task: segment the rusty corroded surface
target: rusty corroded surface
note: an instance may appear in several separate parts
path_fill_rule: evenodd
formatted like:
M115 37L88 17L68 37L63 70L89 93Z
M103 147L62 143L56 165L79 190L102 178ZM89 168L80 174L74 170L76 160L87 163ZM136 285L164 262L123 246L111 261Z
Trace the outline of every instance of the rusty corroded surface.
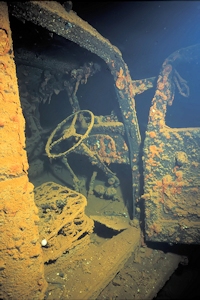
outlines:
M91 150L91 151L95 151L99 156L104 163L105 161L108 165L111 163L116 163L123 164L121 163L129 164L129 156L128 149L127 145L121 135L114 135L112 136L104 134L94 134L96 135L92 135L87 139L86 143Z
M132 84L134 89L134 94L140 94L149 89L153 87L156 80L156 77L151 77L149 78L137 80L132 80Z
M132 252L138 253L140 242L140 230L130 226L119 234L108 240L104 243L100 245L91 244L89 248L84 251L84 253L82 248L76 249L76 255L72 255L69 253L68 257L64 256L60 258L57 265L51 264L45 266L46 272L45 272L48 278L52 278L49 286L50 288L48 293L46 299L50 300L58 298L58 292L59 290L60 299L96 299L99 294L108 284L114 277L116 273L118 273L124 263L130 256ZM65 275L61 282L59 276L55 276L56 273L60 272L63 268ZM113 251L114 248L114 255L110 255ZM59 282L61 283L59 288Z
M199 243L200 239L200 174L200 155L199 151L200 143L200 128L171 128L165 125L165 117L167 105L172 105L174 97L174 84L176 84L179 92L187 94L188 88L185 82L176 71L175 67L183 61L199 61L199 45L195 45L178 51L172 54L164 63L157 82L157 89L150 110L148 128L145 141L144 150L144 189L145 213L146 235L147 240L156 241L162 241L180 243Z
M46 1L31 1L23 3L17 2L11 4L10 9L12 14L23 21L24 20L28 20L49 30L65 38L74 42L83 48L84 48L97 55L105 61L109 68L114 78L115 84L115 88L125 127L130 155L130 164L132 169L133 185L133 203L136 201L139 195L139 172L138 168L139 150L141 140L136 113L135 108L135 101L134 97L136 93L128 68L123 59L120 51L115 47L106 39L100 35L97 31L86 22L79 18L73 11L67 12L59 3ZM133 207L133 217L135 212Z
M47 243L46 247L43 247L44 261L55 260L65 252L80 244L83 246L90 242L89 235L93 230L94 222L89 217L85 215L85 208L87 204L86 198L81 194L53 182L48 182L43 184L35 189L35 200L39 210L39 218L40 216L39 228L40 240Z
M37 224L39 220L37 208L34 203L33 190L33 186L28 180L27 172L28 166L27 158L25 149L24 120L20 104L12 45L11 33L9 23L7 7L4 2L0 2L0 107L0 184L1 198L0 211L1 217L0 272L1 290L0 299L43 299L45 290L47 285L44 276L44 272L43 259Z

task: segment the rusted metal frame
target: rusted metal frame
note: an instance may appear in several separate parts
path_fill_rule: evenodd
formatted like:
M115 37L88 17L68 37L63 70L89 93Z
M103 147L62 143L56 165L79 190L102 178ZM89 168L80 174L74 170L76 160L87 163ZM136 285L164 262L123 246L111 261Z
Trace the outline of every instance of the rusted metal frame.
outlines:
M174 97L174 74L177 66L183 62L200 62L200 44L198 44L190 47L181 49L171 54L164 62L160 73L158 77L157 87L150 110L148 127L144 144L144 193L143 197L145 201L146 219L146 236L148 240L161 241L165 240L168 241L176 242L180 241L180 237L177 233L179 228L181 232L181 220L177 223L174 222L171 226L171 233L170 237L160 225L162 223L163 226L165 219L163 218L162 211L165 208L164 203L165 186L164 181L166 178L164 175L175 177L174 181L171 183L177 190L179 187L179 183L178 172L172 170L172 162L173 156L164 162L163 158L168 156L170 149L169 145L172 146L174 140L169 136L174 134L176 140L178 135L182 141L182 145L174 147L177 151L183 151L183 145L187 146L184 150L188 149L188 155L192 154L191 147L191 143L187 145L187 129L174 130L165 125L165 118L167 107L167 105L171 105ZM186 170L182 170L180 174L184 174L186 184L191 177ZM197 137L199 133L199 128L189 130L189 135L193 134ZM198 230L192 232L193 242L197 242ZM183 235L181 242L192 242L188 236ZM174 170L177 167L174 159ZM180 190L182 187L183 180L180 184ZM154 232L154 236L151 236L151 231ZM162 181L162 185L159 189L159 185ZM175 233L172 235L173 229ZM173 213L170 217L173 218ZM193 161L194 164L198 162ZM184 227L182 231L184 233ZM197 148L198 146L193 147Z
M142 79L136 80L132 80L132 84L134 88L134 91L136 95L140 94L149 89L153 87L156 81L156 77L151 77L149 78Z
M164 121L166 112L167 105L172 105L174 94L174 81L173 83L175 69L180 63L185 62L190 62L195 61L199 63L200 61L200 43L192 46L178 50L171 54L164 62L161 69L157 82L157 88L154 97L152 101L152 105L150 109L149 119L150 121L147 127L148 131L152 129L152 125L158 128L163 127L165 123ZM156 118L153 117L156 115Z
M200 44L196 44L191 46L183 48L182 48L174 52L167 58L163 64L163 65L167 64L171 64L175 67L182 62L187 62L198 61L199 63L200 57Z
M69 71L70 71L69 66L68 64L63 61L59 61L48 56L43 54L41 54L38 56L33 55L33 52L29 50L25 49L21 50L21 47L20 50L15 53L15 61L18 67L19 66L25 66L34 68L42 70L42 71L47 70L55 71L65 73ZM79 66L74 64L74 68L78 67Z
M47 29L65 38L74 42L80 46L97 55L104 60L110 69L116 85L115 89L121 110L129 144L130 158L130 163L132 170L133 192L133 215L130 217L134 218L135 214L135 203L139 195L139 170L138 166L139 158L139 151L141 140L135 107L134 90L129 70L122 57L121 52L106 39L101 36L97 31L86 22L79 18L73 11L67 12L65 10L59 3L51 1L32 1L28 2L14 2L10 4L10 12L16 17L22 20L30 21Z

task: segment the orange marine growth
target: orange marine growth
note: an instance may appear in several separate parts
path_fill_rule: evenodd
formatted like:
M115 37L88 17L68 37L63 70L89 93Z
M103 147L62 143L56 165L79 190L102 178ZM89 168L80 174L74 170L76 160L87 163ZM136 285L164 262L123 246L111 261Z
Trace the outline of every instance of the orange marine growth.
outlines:
M155 138L156 137L156 133L154 131L150 131L152 132L149 132L149 136L152 138Z
M155 234L159 234L162 230L161 224L154 222L150 227L150 229L149 236L153 236Z
M163 90L165 88L165 84L162 82L158 82L157 86L158 90Z
M123 90L125 87L125 82L124 84L125 79L123 74L123 70L120 66L120 70L117 75L116 86L119 90Z
M154 158L154 156L160 157L160 152L162 152L162 149L160 149L155 145L150 145L149 148L151 155L152 158Z
M178 182L182 181L183 177L183 172L181 171L176 171L175 174L176 178L177 176L177 181L180 181Z

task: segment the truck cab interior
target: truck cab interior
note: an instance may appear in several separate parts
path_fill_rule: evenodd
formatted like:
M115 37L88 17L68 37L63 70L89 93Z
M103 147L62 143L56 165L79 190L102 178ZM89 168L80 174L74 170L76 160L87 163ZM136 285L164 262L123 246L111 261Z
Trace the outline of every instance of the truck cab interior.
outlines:
M135 75L124 58L122 45L118 48L90 24L97 18L98 29L101 12L105 9L104 19L111 10L120 5L113 2L93 5L87 10L81 7L82 2L29 1L6 3L13 45L13 57L16 68L17 83L21 107L24 120L25 149L29 166L27 173L28 180L33 186L34 201L38 211L39 220L36 225L39 237L37 242L41 250L44 268L44 276L48 285L41 293L38 299L172 299L196 299L200 293L197 282L200 278L198 268L200 261L199 253L200 233L200 152L200 122L199 117L200 107L197 101L199 93L199 81L200 43L195 43L176 49L164 58L157 71L140 78L139 65ZM3 45L8 30L1 29L2 33L0 37ZM9 276L2 266L2 276L9 282ZM11 299L5 285L4 299ZM81 19L81 13L86 17L93 13L92 19ZM1 67L2 83L6 75ZM143 10L138 2L135 8ZM12 55L8 51L0 55ZM141 60L133 55L132 60Z

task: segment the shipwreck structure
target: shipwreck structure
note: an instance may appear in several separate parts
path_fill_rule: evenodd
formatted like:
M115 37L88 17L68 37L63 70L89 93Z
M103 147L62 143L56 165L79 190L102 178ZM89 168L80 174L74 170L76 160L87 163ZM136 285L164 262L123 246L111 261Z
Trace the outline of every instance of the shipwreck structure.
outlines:
M157 81L155 77L132 81L128 67L122 57L121 52L72 10L54 1L29 1L27 2L0 2L0 135L1 244L0 249L0 261L1 299L63 299L94 299L116 275L133 252L136 257L144 240L157 242L199 244L200 186L199 182L200 156L198 151L200 136L200 128L169 128L165 123L167 105L172 105L177 91L184 97L189 97L189 85L180 75L177 68L182 63L199 63L199 44L175 52L163 62ZM104 115L97 113L99 107L93 112L80 98L79 90L100 73L103 65L109 72L106 78L112 86L114 93L112 106L106 97L110 111ZM38 45L32 50L13 44L15 30L10 21L13 17L24 26L28 25L36 28L36 37L51 43L55 40L58 45L60 57L51 54L49 50L43 51ZM152 102L143 150L141 148L141 138L135 106L135 96L154 86L156 90ZM71 165L69 157L71 153L88 158L92 170L86 194L82 193L84 184ZM68 102L67 109L62 111L63 117L58 122L51 110L49 125L45 127L41 120L41 106L49 107L56 97L61 94ZM46 165L57 174L67 171L71 178L69 186L50 180L34 186L29 178L34 178L33 183L43 173ZM112 168L113 164L124 165L130 170L131 194L125 202L119 191L123 177ZM144 297L151 298L156 294L177 266L181 256L169 254L166 272L152 292L145 292ZM114 231L112 238L99 246L91 242L91 236L94 231L95 223L102 224ZM88 202L91 197L102 202L95 202L99 211L94 213L86 211ZM98 183L98 172L104 175L105 185ZM141 176L144 177L143 195L141 195ZM106 210L109 202L113 210ZM71 51L72 44L77 46ZM55 279L55 273L59 280Z

